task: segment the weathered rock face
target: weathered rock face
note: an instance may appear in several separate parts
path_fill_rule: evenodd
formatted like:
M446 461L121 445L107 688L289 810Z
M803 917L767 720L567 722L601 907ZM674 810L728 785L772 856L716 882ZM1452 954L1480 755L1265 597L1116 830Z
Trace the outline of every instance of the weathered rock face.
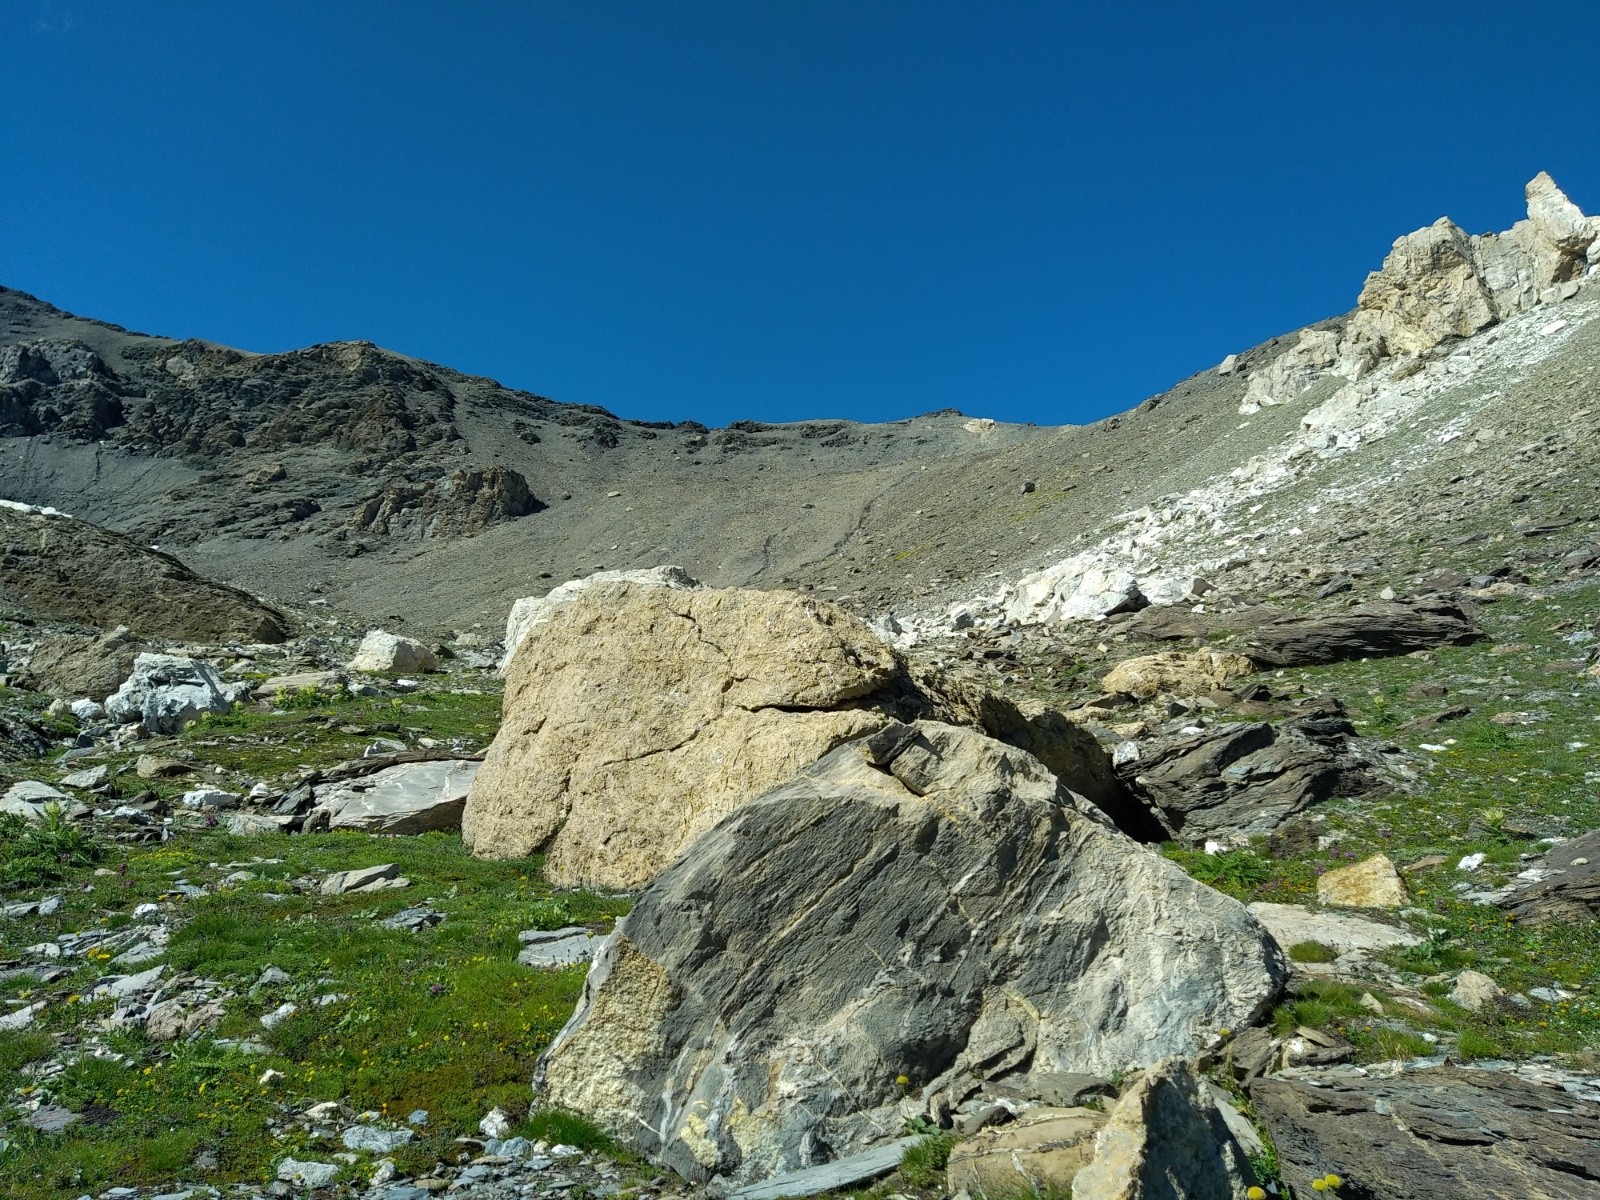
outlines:
M430 672L438 669L437 657L429 647L413 639L379 630L372 630L366 634L354 657L345 666L353 672L394 673Z
M120 628L102 637L63 635L42 641L30 655L25 680L27 687L64 699L84 697L103 702L131 674L139 645L126 628Z
M397 483L360 502L347 522L352 530L388 535L422 537L471 536L501 522L538 511L543 505L530 493L526 478L510 468L495 466L456 470L445 480L417 484Z
M176 559L100 527L62 515L47 515L38 509L0 504L0 595L26 610L72 623L110 628L123 626L144 635L200 642L243 641L279 643L288 637L288 621L282 614L242 591L198 576Z
M1252 1103L1273 1136L1284 1178L1298 1195L1312 1195L1311 1181L1332 1171L1343 1178L1338 1195L1399 1200L1502 1200L1511 1196L1575 1200L1594 1196L1600 1175L1600 1108L1558 1088L1502 1072L1446 1066L1381 1076L1340 1069L1300 1072L1293 1078L1267 1077L1250 1085Z
M502 672L508 669L517 649L532 630L546 622L559 605L564 604L593 587L622 582L643 586L657 586L684 589L700 587L700 583L679 566L665 565L653 568L634 570L602 571L561 584L542 597L524 597L515 601L508 615L501 666Z
M1448 218L1442 217L1431 226L1397 238L1381 269L1369 275L1357 302L1362 324L1377 336L1390 354L1418 354L1451 337L1466 337L1496 322L1500 316L1474 258L1471 238Z
M1225 687L1234 680L1253 673L1256 669L1251 660L1241 655L1202 649L1189 654L1165 653L1141 656L1118 663L1101 681L1106 692L1127 694L1146 699L1162 694L1201 694Z
M1483 632L1458 603L1440 599L1420 599L1412 602L1380 601L1355 606L1346 610L1307 616L1276 616L1265 619L1250 632L1247 655L1264 666L1281 667L1322 664L1359 658L1392 656L1449 644L1466 644L1483 638Z
M929 717L977 726L1040 756L1071 785L1114 808L1119 791L1093 738L1052 713L1029 720L1005 700L945 681L912 679L901 659L864 624L833 605L791 593L661 587L615 582L590 587L554 609L536 637L525 640L508 674L503 724L475 781L463 820L463 837L476 854L491 857L521 856L544 849L548 876L564 886L638 887L722 817L839 745L903 719Z
M1278 724L1235 722L1163 736L1146 737L1118 748L1117 770L1129 792L1147 811L1163 837L1198 846L1210 839L1233 840L1272 833L1292 817L1334 795L1355 796L1369 793L1381 784L1366 757L1350 743L1355 729L1343 717L1307 717Z
M992 1080L1019 1071L1107 1073L1192 1050L1219 1027L1245 1027L1271 1004L1286 973L1279 948L1239 904L1195 882L1162 857L1113 830L1095 807L1070 793L1033 757L969 730L924 722L847 745L724 819L646 888L592 966L579 1009L541 1061L537 1081L543 1101L585 1112L639 1151L697 1181L722 1175L746 1181L840 1157L899 1136L909 1114L950 1111Z
M225 714L230 711L239 689L223 684L209 666L190 658L161 654L141 653L136 657L133 673L105 703L107 713L115 720L124 723L140 722L151 732L174 733L206 713Z

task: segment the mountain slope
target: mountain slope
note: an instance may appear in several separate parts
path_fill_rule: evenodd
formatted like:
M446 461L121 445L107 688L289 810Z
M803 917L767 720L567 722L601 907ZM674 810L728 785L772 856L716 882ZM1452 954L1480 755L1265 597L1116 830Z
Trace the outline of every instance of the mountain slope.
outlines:
M1408 531L1420 511L1439 522L1510 521L1513 503L1540 512L1552 462L1571 478L1593 467L1586 401L1595 354L1593 269L1600 230L1542 176L1528 186L1530 218L1506 234L1471 238L1445 220L1400 240L1351 313L1268 342L1196 375L1129 412L1085 427L1002 426L946 411L880 426L827 420L773 427L745 421L721 430L623 421L600 409L565 404L354 342L266 356L139 334L69 315L22 293L0 290L0 488L12 500L54 505L177 552L197 570L297 606L319 596L358 620L495 627L511 600L592 570L676 562L710 583L819 588L866 611L915 611L926 625L953 601L992 615L1032 616L1004 586L1086 553L1055 579L1094 564L1128 567L1159 583L1184 572L1213 573L1245 589L1300 587L1339 564L1346 534ZM1522 445L1533 436L1556 439L1535 453Z

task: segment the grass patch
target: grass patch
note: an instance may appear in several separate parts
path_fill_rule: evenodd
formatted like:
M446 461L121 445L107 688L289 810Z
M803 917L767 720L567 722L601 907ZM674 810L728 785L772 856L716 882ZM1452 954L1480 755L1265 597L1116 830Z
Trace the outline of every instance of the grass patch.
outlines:
M356 697L309 689L281 695L281 701L237 708L232 714L206 716L185 729L182 741L205 761L231 772L258 778L291 776L307 766L322 766L359 756L375 737L393 737L408 741L424 735L466 751L481 749L493 738L501 719L501 696L493 692L421 692L405 697Z
M126 870L95 880L96 893L68 889L60 914L25 921L19 935L29 942L94 923L123 924L134 905L169 893L175 878L209 883L244 866L258 878L183 904L184 920L165 952L168 969L218 980L236 992L216 1035L265 1043L267 1055L241 1053L207 1040L161 1048L134 1034L114 1034L116 1057L85 1055L45 1085L52 1099L88 1116L61 1136L18 1133L0 1182L2 1200L67 1200L114 1185L164 1185L190 1174L195 1155L208 1151L220 1162L208 1183L260 1182L284 1154L325 1158L332 1147L307 1144L303 1130L283 1122L281 1103L297 1111L329 1098L402 1121L415 1108L431 1114L416 1140L393 1155L403 1173L426 1174L495 1105L516 1117L528 1112L534 1060L568 1018L580 992L585 970L535 971L516 964L518 930L571 923L603 927L628 907L624 900L584 892L552 893L537 859L490 862L473 858L454 834L378 839L359 834L233 836L209 831L160 845L126 847ZM0 1040L0 1088L15 1089L24 1063L50 1049L48 1033L94 1024L95 1006L61 1004L40 1014L46 1029ZM413 882L406 889L329 897L294 890L296 878L391 861ZM442 923L419 934L384 928L382 918L423 902L446 914ZM603 1134L564 1116L533 1115L570 1144L601 1150ZM58 986L84 992L107 968L90 962ZM285 1003L298 1005L297 1013L268 1030L259 1017ZM291 976L284 986L256 982L269 964ZM268 1067L285 1076L269 1089L257 1082Z
M904 1183L912 1187L922 1189L942 1188L950 1152L960 1139L956 1134L947 1132L929 1135L907 1148L902 1158L900 1176Z
M62 881L77 868L94 865L105 857L106 850L90 833L66 820L59 807L49 807L40 822L29 822L13 814L0 814L0 889L29 888Z
M1317 941L1303 941L1290 946L1287 953L1292 961L1300 963L1331 963L1337 959L1338 954L1333 948Z
M588 1151L604 1154L615 1159L627 1159L632 1157L604 1131L581 1115L563 1109L547 1108L532 1112L514 1128L513 1133L533 1140L543 1140L552 1144L564 1144Z

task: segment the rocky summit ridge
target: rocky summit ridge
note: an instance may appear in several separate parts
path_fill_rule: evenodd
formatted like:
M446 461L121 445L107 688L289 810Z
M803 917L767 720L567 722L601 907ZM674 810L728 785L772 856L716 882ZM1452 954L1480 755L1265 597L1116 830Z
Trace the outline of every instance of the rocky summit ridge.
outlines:
M132 333L0 291L0 1194L0 1200L425 1200L702 1200L970 1200L1042 1193L1084 1200L1589 1197L1600 1180L1600 621L1599 228L1541 174L1526 187L1528 218L1502 234L1469 235L1446 219L1399 239L1345 314L1235 354L1127 413L1082 427L1008 426L947 411L886 425L633 423L353 342L264 355Z

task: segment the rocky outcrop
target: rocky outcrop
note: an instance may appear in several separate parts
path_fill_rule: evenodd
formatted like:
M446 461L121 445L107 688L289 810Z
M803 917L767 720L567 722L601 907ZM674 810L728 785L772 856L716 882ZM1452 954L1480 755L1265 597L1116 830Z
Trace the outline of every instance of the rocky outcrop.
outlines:
M1504 1072L1447 1066L1382 1074L1335 1068L1258 1079L1248 1089L1257 1114L1271 1132L1284 1178L1297 1195L1312 1195L1312 1181L1332 1173L1341 1177L1339 1196L1381 1197L1385 1200L1504 1200L1508 1197L1545 1197L1562 1200L1592 1197L1600 1180L1600 1107L1560 1088Z
M1540 858L1529 864L1520 877L1522 881L1499 903L1518 921L1530 925L1568 925L1600 918L1600 830L1555 845Z
M1448 341L1472 336L1521 311L1571 297L1586 269L1600 261L1600 218L1586 217L1543 171L1525 187L1528 217L1505 232L1471 237L1447 217L1397 239L1379 270L1368 275L1353 313L1340 330L1309 329L1293 347L1250 376L1240 411L1251 414L1264 405L1292 402L1322 379L1343 382L1360 379L1385 358L1424 356Z
M547 621L556 608L593 587L618 583L686 589L700 587L700 583L680 567L671 564L648 569L602 571L558 585L544 596L520 598L514 602L507 619L501 668L502 672L508 668L517 649L530 632Z
M472 788L463 821L463 836L475 853L489 857L523 856L543 849L550 878L564 886L638 887L722 817L840 745L904 719L926 717L973 725L1032 752L1073 787L1115 812L1121 794L1094 739L1053 713L1028 718L1006 700L952 681L912 674L898 654L863 623L832 604L793 593L663 587L614 582L590 587L554 609L536 637L525 639L507 677L503 722Z
M26 687L64 699L87 698L100 702L117 690L132 671L139 648L138 642L125 627L102 636L60 635L42 640L31 653L23 680Z
M1368 276L1358 299L1358 309L1351 333L1352 340L1367 337L1382 347L1386 355L1417 355L1450 338L1467 337L1496 322L1501 316L1481 272L1470 237L1445 216L1432 225L1398 238L1380 270Z
M531 494L526 478L513 469L497 466L455 470L445 480L394 484L360 502L347 522L351 530L378 534L426 538L446 536L473 536L493 525L538 511L543 505Z
M73 340L41 339L0 346L0 437L21 437L50 433L83 440L97 440L122 422L127 389L89 345Z
M1074 795L1031 756L967 729L922 721L846 745L722 820L646 888L592 966L578 1010L541 1060L536 1081L543 1101L585 1112L634 1149L690 1178L747 1181L849 1155L900 1136L907 1117L951 1112L991 1081L1019 1071L1108 1074L1193 1050L1222 1028L1244 1028L1273 1002L1286 973L1278 946L1239 904L1191 880L1176 865L1115 831L1096 808Z
M1309 716L1276 724L1265 722L1234 722L1204 727L1184 726L1121 744L1115 755L1116 769L1131 795L1143 805L1162 836L1196 847L1214 839L1230 844L1244 838L1269 835L1297 814L1335 795L1356 796L1372 792L1381 783L1365 753L1352 740L1355 728L1341 716Z
M148 636L211 643L233 640L279 643L287 639L289 624L283 614L242 591L196 575L175 558L87 522L25 506L0 504L0 597L30 612L72 623L113 629L120 626Z
M206 714L222 715L231 711L233 702L247 689L223 684L209 665L190 658L163 654L139 653L136 658L132 675L104 702L111 719L124 723L140 723L152 733L178 733L186 725Z

